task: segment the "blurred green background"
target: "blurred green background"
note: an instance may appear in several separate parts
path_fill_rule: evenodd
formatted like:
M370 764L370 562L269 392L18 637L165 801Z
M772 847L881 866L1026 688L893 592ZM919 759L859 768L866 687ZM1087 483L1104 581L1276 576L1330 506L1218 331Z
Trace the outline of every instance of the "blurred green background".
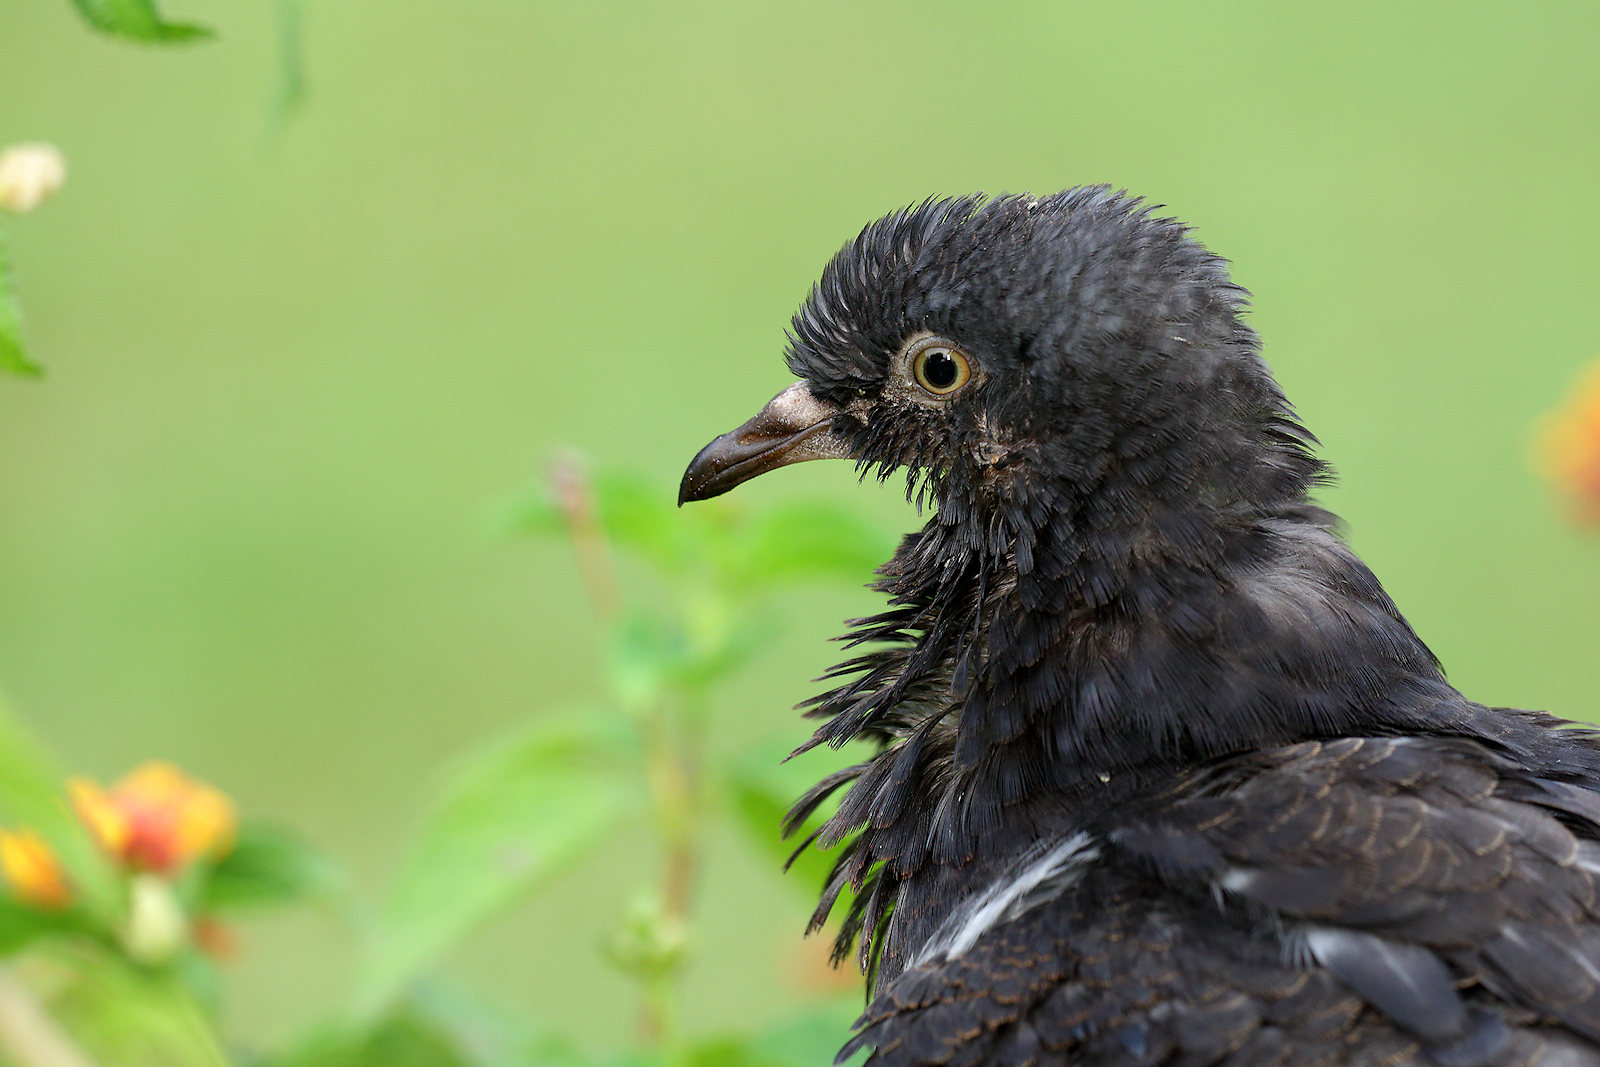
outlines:
M657 478L665 494L699 445L745 418L788 380L780 357L786 320L827 257L871 217L932 193L1036 191L1104 180L1146 195L1190 222L1254 293L1267 355L1343 478L1326 496L1393 595L1469 696L1600 718L1600 546L1567 529L1527 463L1534 426L1600 345L1595 248L1600 247L1600 7L1572 4L776 4L306 3L307 108L279 131L271 114L279 77L276 12L269 0L171 0L167 13L216 26L220 41L159 53L91 35L63 0L7 0L0 8L0 141L50 139L69 157L66 191L10 230L33 353L49 370L45 382L0 381L0 683L70 765L105 779L147 756L165 756L229 790L247 812L291 821L375 887L416 822L419 786L446 755L532 711L581 698L600 662L568 548L495 535L493 502L532 483L557 445ZM455 958L452 973L511 1012L588 1025L595 1045L615 1045L632 1017L631 991L605 970L593 946L649 863L643 830ZM723 841L706 872L704 929L687 1008L698 1026L728 1026L777 1014L814 963L797 945L807 901L751 854ZM346 990L353 947L329 918L305 915L247 926L231 1010L236 1027L268 1041L319 1015ZM787 597L784 636L743 680L716 744L730 748L798 742L805 728L787 709L836 654L823 640L873 597L842 588ZM820 492L860 506L891 537L914 521L895 487L858 486L843 467L814 463L741 489L755 502Z

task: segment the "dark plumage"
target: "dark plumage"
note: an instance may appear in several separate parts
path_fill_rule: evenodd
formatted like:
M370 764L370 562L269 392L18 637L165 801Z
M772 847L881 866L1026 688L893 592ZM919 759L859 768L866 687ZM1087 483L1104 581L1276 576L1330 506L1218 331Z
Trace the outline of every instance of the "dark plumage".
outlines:
M821 724L808 745L866 739L876 754L820 783L793 811L795 825L841 788L843 799L814 842L840 853L814 922L820 926L847 884L855 891L837 944L871 971L873 996L847 1049L871 1048L871 1064L1261 1064L1600 1065L1600 748L1595 735L1536 712L1486 708L1461 696L1311 495L1325 471L1241 318L1247 295L1183 228L1124 195L1093 187L1050 196L931 201L875 222L834 258L794 321L788 364L801 379L743 427L706 446L685 475L682 500L711 496L785 462L839 455L882 477L904 470L909 493L937 510L879 572L888 610L853 624L848 644L865 649L829 673L836 686L809 703Z

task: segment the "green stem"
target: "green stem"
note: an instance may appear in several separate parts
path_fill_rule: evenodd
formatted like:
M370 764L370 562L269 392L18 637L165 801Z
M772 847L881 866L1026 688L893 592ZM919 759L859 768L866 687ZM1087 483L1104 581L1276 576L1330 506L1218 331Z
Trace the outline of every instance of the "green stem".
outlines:
M644 769L651 797L656 831L664 856L660 887L662 927L676 937L688 930L703 847L705 820L702 802L704 713L696 700L691 708L673 708L672 695L687 699L691 695L663 693L637 713L634 721L642 740ZM620 587L596 512L591 485L576 460L565 456L551 465L550 482L575 552L577 565L594 614L603 627L614 628L622 616ZM669 1064L681 1062L687 1054L678 1014L678 987L682 972L681 964L641 977L642 997L639 1028L642 1042L665 1052Z
M619 621L621 600L617 578L597 516L591 485L577 457L562 454L553 460L549 469L549 479L556 503L562 514L591 607L598 621L608 629Z
M660 894L662 911L659 922L675 936L690 929L692 905L702 856L704 821L699 731L685 728L692 717L673 715L665 700L654 703L640 723L646 739L645 760L654 808L654 823L664 856ZM677 1008L677 989L682 971L681 964L646 979L641 1031L644 1040L666 1052L670 1063L679 1061L685 1052Z

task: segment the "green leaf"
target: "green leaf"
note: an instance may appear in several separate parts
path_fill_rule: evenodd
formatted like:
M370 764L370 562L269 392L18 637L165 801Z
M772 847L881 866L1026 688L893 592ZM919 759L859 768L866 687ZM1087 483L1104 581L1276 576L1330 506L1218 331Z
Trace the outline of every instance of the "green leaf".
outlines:
M49 844L65 870L74 892L91 913L111 928L118 924L125 904L108 861L93 842L65 800L63 777L0 699L0 824L12 829L30 829L40 834Z
M272 121L280 129L304 108L308 92L303 53L303 35L304 13L300 0L275 0L279 35L278 50L278 83Z
M722 633L717 641L705 644L693 642L681 628L645 614L628 614L617 625L612 635L608 671L611 688L625 708L637 710L650 706L665 689L687 690L705 686L740 665L759 645L760 638L770 632L770 628L754 622L743 630Z
M674 494L643 479L628 475L607 473L595 478L593 488L600 524L609 540L616 544L630 549L668 569L675 569L683 561L685 546L683 536L685 524L680 520Z
M50 910L37 908L8 897L0 897L0 956L8 956L18 953L43 937L65 934L88 934L94 932L80 909Z
M314 1035L293 1053L277 1061L276 1067L471 1067L478 1062L469 1056L445 1027L408 1003L386 1015L370 1027L357 1031L328 1031Z
M195 902L199 912L229 911L243 908L280 906L313 897L342 894L345 888L344 880L332 864L286 828L248 823L241 827L234 848L205 874Z
M650 708L673 677L685 670L691 652L681 631L647 615L631 614L621 620L614 633L608 665L608 672L611 689L624 706L632 712Z
M750 516L735 504L721 499L700 503L689 509L677 509L672 491L630 474L602 473L589 484L599 527L607 543L643 558L667 574L682 575L725 589L769 588L779 582L838 577L858 584L866 582L877 566L892 554L895 539L852 512L824 500L797 501ZM497 507L495 526L515 532L544 535L565 533L566 522L548 486Z
M729 533L737 523L737 512L725 501L713 501L685 511L677 508L672 490L627 473L605 472L586 482L600 532L609 545L632 553L652 563L666 573L682 573L686 568L710 566L730 547ZM492 508L492 527L509 532L542 536L567 534L567 521L549 483L515 495Z
M633 548L647 548L676 538L672 529L673 509L670 496L633 475L608 473L583 482L595 510L596 520L609 541ZM533 489L516 494L495 508L496 526L515 532L544 535L566 533L567 522L552 486L547 482Z
M431 808L420 835L377 913L372 947L358 991L358 1017L373 1018L426 967L482 923L566 872L606 839L625 814L643 801L630 775L623 774L626 737L596 724L606 722L602 715L580 720L540 724L494 742L448 775Z
M852 1020L860 1013L859 1001L852 997L807 1009L796 1015L781 1020L769 1029L750 1034L721 1035L697 1041L689 1050L688 1061L694 1067L813 1067L830 1063L848 1037Z
M861 1000L853 994L803 1011L782 1021L752 1039L751 1045L756 1055L764 1058L778 1067L809 1067L816 1064L831 1064L835 1055L849 1037L853 1020L860 1014Z
M551 536L563 534L565 527L561 514L545 489L510 492L502 499L494 501L486 510L487 528L490 533L500 535Z
M0 229L0 370L21 376L37 377L42 374L41 368L27 357L21 334L21 315L13 284L4 232Z
M108 34L146 43L180 43L209 38L214 35L212 30L198 25L165 20L157 11L154 0L73 0L74 5L86 21L93 27Z
M689 1049L687 1059L691 1067L779 1067L778 1063L761 1054L748 1040L742 1037L719 1036L699 1041Z
M770 857L773 868L781 868L809 833L825 819L837 802L830 800L789 839L782 838L782 824L792 804L832 768L819 766L812 752L786 761L787 749L764 746L740 758L723 772L733 814L752 842ZM814 899L830 873L837 855L809 846L795 858L784 879L807 898Z
M508 1013L472 991L446 981L430 980L406 1003L411 1010L423 1013L433 1024L452 1037L456 1045L476 1064L486 1067L579 1067L586 1062L569 1033L538 1025L529 1019L526 1009Z
M168 973L135 968L110 953L94 952L76 956L70 978L53 997L48 1007L95 1062L123 1067L226 1067L227 1061L203 1012L180 982Z
M893 553L893 539L852 512L821 500L794 502L758 515L742 542L733 577L740 582L772 584L782 581L821 578L840 578L859 584L867 582L876 568Z

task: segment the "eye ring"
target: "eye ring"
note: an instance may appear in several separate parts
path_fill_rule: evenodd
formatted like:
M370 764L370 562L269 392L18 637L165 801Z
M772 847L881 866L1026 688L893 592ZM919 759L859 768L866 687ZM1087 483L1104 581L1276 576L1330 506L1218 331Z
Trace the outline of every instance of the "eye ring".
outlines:
M941 338L930 337L917 344L908 354L913 379L919 387L932 396L942 399L952 396L970 382L973 376L973 369L970 359L954 344Z

